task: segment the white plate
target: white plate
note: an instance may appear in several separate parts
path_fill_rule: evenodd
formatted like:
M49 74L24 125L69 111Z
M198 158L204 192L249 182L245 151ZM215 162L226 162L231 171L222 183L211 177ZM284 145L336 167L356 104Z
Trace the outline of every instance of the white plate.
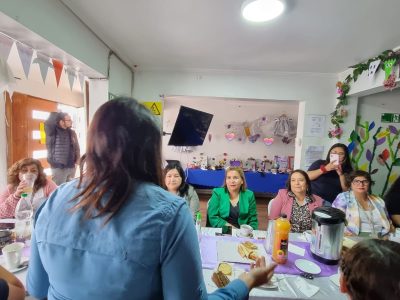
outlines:
M307 273L315 275L321 273L321 269L318 265L311 261L304 259L297 259L295 262L296 267L300 270Z

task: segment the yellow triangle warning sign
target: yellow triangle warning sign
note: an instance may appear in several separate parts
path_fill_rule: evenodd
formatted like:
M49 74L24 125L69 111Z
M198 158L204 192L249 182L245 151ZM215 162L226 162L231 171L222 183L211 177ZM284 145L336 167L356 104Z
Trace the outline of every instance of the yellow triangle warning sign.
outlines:
M162 111L162 102L160 101L155 101L153 102L142 102L142 104L146 106L154 115L161 115Z

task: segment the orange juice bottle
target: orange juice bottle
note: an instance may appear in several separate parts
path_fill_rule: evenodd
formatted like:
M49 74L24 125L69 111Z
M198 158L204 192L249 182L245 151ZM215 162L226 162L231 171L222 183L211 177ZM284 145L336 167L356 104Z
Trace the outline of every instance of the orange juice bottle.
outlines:
M274 232L274 236L272 252L272 259L279 264L283 264L286 263L288 256L288 250L289 234L291 225L287 218L286 214L282 214L281 217L275 220Z

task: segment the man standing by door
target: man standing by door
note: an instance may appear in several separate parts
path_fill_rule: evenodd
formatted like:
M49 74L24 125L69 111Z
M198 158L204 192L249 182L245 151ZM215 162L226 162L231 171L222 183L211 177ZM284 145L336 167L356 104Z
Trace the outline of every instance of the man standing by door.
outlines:
M52 170L52 178L55 183L59 185L72 179L75 177L76 165L80 157L80 150L78 140L75 131L71 129L72 125L72 118L66 113L61 112L59 113L52 113L45 124L46 138L46 143L48 154L47 158Z

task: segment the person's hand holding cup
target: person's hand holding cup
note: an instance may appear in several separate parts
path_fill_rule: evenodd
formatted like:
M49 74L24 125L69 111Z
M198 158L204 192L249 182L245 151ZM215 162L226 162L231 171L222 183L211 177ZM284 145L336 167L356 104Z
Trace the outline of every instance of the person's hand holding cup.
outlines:
M35 183L36 178L37 178L36 174L30 173L24 173L22 177L23 180L22 181L24 184L23 191L22 191L23 193L32 194L34 185Z

